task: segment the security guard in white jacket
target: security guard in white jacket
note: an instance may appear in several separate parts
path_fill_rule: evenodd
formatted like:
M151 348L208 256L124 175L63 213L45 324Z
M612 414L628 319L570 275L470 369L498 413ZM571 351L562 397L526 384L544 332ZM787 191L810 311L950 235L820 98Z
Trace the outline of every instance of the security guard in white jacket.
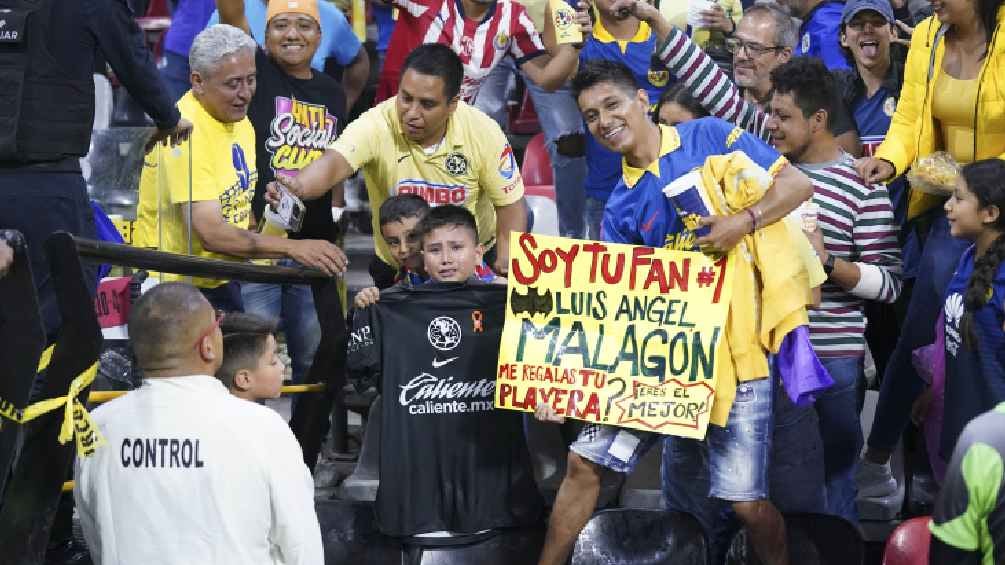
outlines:
M146 380L141 388L94 410L93 416L107 443L88 458L77 458L74 494L85 537L95 563L101 565L258 565L321 565L324 561L320 530L313 502L314 487L299 446L285 421L273 410L232 396L214 375L223 357L219 319L198 290L184 283L166 283L153 288L133 307L129 322L131 341Z

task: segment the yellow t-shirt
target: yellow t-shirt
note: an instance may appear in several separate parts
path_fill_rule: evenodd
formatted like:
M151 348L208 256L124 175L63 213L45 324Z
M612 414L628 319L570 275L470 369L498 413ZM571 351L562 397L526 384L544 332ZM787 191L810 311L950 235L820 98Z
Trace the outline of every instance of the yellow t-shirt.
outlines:
M418 194L434 206L442 204L462 205L474 214L477 222L480 242L489 245L494 243L496 228L495 208L515 203L523 196L524 187L513 151L497 123L479 110L460 101L449 121L444 141L429 155L422 147L408 140L402 133L395 107L395 98L391 98L364 113L349 125L330 148L339 152L354 170L362 169L373 214L372 220L378 256L389 265L396 265L390 250L380 235L377 210L388 196L400 193Z
M177 104L182 117L188 119L195 126L190 140L175 148L159 145L146 157L140 183L140 191L134 245L189 255L187 218L189 201L218 200L225 221L243 230L248 227L251 209L251 199L257 179L254 130L247 117L236 123L221 123L208 114L189 90ZM201 240L192 233L191 255L215 259L234 260L234 257L210 252L203 248ZM193 278L193 285L210 289L225 284L226 280Z

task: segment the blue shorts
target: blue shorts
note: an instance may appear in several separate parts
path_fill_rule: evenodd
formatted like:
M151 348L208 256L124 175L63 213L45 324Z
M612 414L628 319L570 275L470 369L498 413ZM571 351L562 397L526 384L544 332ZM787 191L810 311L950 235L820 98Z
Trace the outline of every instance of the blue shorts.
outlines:
M738 383L734 400L725 428L710 424L705 440L696 440L598 424L590 424L584 427L570 449L585 459L620 473L629 473L649 449L659 440L665 440L664 458L673 457L675 469L687 469L708 485L708 496L730 501L750 501L766 499L768 495L768 463L770 451L773 419L772 414L772 378ZM663 476L665 490L668 482L685 478L676 476Z

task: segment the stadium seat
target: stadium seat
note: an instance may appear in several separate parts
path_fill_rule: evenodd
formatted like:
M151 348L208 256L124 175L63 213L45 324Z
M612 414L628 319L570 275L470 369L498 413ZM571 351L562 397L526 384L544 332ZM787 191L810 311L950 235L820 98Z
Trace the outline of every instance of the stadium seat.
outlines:
M369 502L334 500L318 500L315 505L321 529L326 565L352 564L357 565L401 565L401 545L394 540L383 535L377 530L373 503Z
M651 448L638 462L632 472L626 478L620 497L620 505L626 508L647 509L664 509L665 505L662 494L661 475L661 467L663 451L663 442L659 442Z
M544 134L539 133L532 137L525 149L521 171L525 186L538 186L551 187L553 194L554 186L553 170L550 160L550 156L547 150Z
M927 565L931 535L929 530L930 516L923 516L910 519L900 524L889 537L886 544L883 557L882 565Z
M525 187L525 198L533 213L534 221L533 232L548 235L559 235L558 226L558 217L552 167L543 134L539 133L532 138L525 149L521 171Z
M577 539L572 558L572 565L705 565L708 559L706 541L700 525L694 517L686 513L657 510L616 509L599 512L590 520Z
M532 135L541 131L541 129L536 111L528 90L523 87L522 103L518 106L511 107L509 114L508 133L515 135Z
M543 545L545 527L515 530L504 530L462 538L392 538L381 534L377 528L373 503L356 501L329 500L315 502L321 528L326 564L381 565L505 565L531 563L535 562Z
M837 516L805 513L807 514L785 514L786 534L791 563L802 565L862 565L864 558L864 543L855 525ZM726 565L760 565L761 561L755 556L744 528L733 539L725 560Z
M379 482L379 456L381 429L382 397L378 395L374 400L369 409L362 445L355 469L339 486L338 495L340 499L355 501L375 501Z
M544 543L545 530L543 524L539 527L523 529L511 529L488 532L484 535L466 536L470 543L454 538L408 538L404 541L403 562L412 565L501 565L528 564L536 562Z

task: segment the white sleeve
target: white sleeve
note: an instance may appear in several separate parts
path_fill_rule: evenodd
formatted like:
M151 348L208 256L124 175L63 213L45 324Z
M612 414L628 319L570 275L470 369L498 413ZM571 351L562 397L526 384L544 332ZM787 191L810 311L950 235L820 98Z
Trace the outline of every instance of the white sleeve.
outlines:
M299 445L287 424L277 416L275 421L280 424L271 435L271 441L268 448L272 453L269 462L269 483L272 514L271 543L280 551L284 565L324 565L324 554L320 528L314 503L314 485L312 476L303 461L303 455Z
M79 457L75 459L74 476L75 480L73 494L75 507L78 515L86 544L90 553L92 562L98 564L102 562L101 556L102 552L100 531L99 526L94 516L94 502L89 495L90 491L90 484L82 469Z

